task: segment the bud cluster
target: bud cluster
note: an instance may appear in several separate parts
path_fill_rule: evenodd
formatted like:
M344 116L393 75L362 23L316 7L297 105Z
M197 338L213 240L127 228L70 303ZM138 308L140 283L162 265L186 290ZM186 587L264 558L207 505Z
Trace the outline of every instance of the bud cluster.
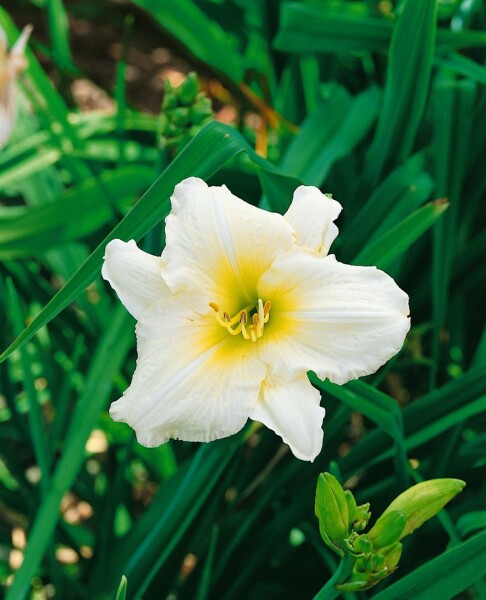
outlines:
M327 545L351 566L344 574L344 579L335 584L336 589L342 592L362 591L371 588L396 569L402 553L402 539L439 512L439 510L466 486L463 481L454 479L439 479L422 482L410 488L400 495L392 502L367 533L363 533L367 526L371 516L369 503L358 505L351 491L343 489L335 477L327 472L319 476L316 493L315 510L322 538Z
M200 91L199 81L195 72L190 72L182 84L175 89L168 80L165 84L165 90L160 121L161 147L172 147L179 151L199 132L204 125L212 119L213 113L210 99L206 97L205 93Z

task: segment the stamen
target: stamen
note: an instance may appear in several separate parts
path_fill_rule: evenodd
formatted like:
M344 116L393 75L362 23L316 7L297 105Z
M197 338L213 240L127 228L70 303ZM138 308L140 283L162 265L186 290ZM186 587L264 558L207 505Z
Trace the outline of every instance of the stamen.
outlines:
M250 339L250 335L248 333L246 329L247 317L247 313L244 309L241 313L240 320L241 328L241 332L244 338L244 339L248 340Z
M232 329L232 328L228 323L226 328L230 334L235 336L240 334L242 331L242 327L241 323L235 328L237 329Z
M242 309L233 317L226 311L221 312L218 304L210 301L209 305L215 312L217 322L226 329L231 335L235 336L241 333L245 340L249 340L256 341L263 336L264 326L269 320L271 305L270 301L263 302L263 300L259 298L256 305L249 305ZM251 314L250 325L248 322Z
M216 313L216 319L218 323L222 326L226 328L227 324L221 317L219 313Z

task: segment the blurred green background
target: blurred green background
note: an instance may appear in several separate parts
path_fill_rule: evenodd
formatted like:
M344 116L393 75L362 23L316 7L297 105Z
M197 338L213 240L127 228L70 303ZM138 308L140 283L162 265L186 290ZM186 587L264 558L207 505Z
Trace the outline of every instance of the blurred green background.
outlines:
M0 23L12 44L26 23L35 25L27 54L29 66L19 78L17 123L9 144L0 153L0 351L7 350L0 365L0 586L8 600L28 598L93 599L115 598L122 574L128 578L127 599L311 599L336 570L336 558L321 540L313 508L317 474L328 469L362 502L370 501L378 514L401 490L422 479L453 476L467 481L467 488L446 509L406 541L399 571L367 593L346 594L346 600L373 598L486 598L486 532L485 448L486 370L485 300L486 6L482 0L304 0L157 0L109 1L17 0L1 4ZM129 384L136 363L134 322L99 276L105 244L112 238L140 240L144 250L160 254L164 241L163 223L175 183L192 174L228 187L247 202L284 213L298 184L317 185L344 205L334 250L339 261L381 267L410 295L412 327L402 352L374 375L341 387L313 378L326 406L324 450L312 465L296 460L273 432L249 428L234 437L204 445L172 442L153 450L139 446L128 426L110 421L106 408ZM462 559L454 570L445 570L441 558L449 547ZM192 70L202 89L197 98L181 85ZM435 558L425 580L417 569ZM463 544L476 534L474 554ZM407 595L397 586L407 577Z

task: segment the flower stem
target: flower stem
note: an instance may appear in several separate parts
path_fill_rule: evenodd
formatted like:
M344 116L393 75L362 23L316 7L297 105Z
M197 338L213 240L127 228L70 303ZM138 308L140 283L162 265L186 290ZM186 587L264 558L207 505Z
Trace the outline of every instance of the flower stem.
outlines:
M327 582L323 588L315 595L313 600L333 600L342 594L336 589L335 584L344 583L351 573L355 562L355 558L348 554L341 561L337 569L331 578Z

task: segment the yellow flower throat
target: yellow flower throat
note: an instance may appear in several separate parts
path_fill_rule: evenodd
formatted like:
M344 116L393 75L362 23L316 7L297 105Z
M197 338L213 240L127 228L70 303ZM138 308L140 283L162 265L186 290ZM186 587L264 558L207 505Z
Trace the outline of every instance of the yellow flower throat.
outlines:
M255 342L263 336L264 328L265 324L269 321L270 316L271 302L267 300L264 304L262 299L258 299L257 305L249 305L237 312L235 316L231 317L228 312L223 311L221 312L218 305L212 302L208 304L216 312L216 319L220 325L227 329L230 334L235 336L241 333L244 339Z

